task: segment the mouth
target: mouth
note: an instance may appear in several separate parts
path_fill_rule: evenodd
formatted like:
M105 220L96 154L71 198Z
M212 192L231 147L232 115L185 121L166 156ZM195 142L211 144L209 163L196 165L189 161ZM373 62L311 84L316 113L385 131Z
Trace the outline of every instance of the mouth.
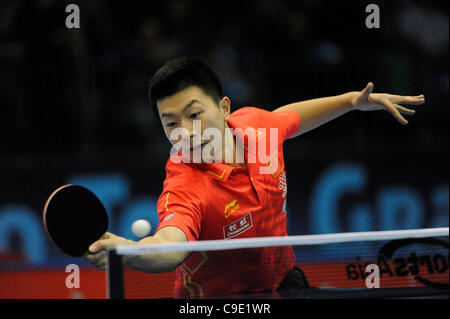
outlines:
M203 143L196 146L191 147L190 150L192 151L198 148L202 148L209 142L203 142Z

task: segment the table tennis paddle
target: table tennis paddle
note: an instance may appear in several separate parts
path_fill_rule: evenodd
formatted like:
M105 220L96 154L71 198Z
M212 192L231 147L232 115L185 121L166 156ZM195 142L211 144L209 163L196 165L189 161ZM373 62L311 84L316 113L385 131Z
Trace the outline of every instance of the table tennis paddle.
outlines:
M74 257L81 257L87 252L90 245L101 238L108 229L108 216L106 210L101 202L94 193L84 187L77 185L68 184L60 187L51 194L46 203L43 212L43 222L44 228L51 242L60 250L67 255Z

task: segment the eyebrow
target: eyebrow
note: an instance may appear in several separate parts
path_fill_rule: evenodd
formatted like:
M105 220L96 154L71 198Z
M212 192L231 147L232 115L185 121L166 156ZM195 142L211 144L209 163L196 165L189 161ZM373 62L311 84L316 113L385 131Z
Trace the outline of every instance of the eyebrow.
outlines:
M187 103L183 109L183 113L192 106L195 102L199 102L198 100L194 99L192 100L188 103ZM175 115L171 113L161 113L161 117L163 118L164 117L174 117Z

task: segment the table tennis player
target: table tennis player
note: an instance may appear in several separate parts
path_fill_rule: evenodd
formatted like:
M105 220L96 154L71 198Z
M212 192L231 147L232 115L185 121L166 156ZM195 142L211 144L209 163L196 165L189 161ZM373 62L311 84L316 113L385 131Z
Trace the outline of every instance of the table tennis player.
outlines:
M144 245L159 243L274 236L287 236L287 178L284 159L283 142L288 139L297 137L351 111L365 111L386 110L399 122L405 126L408 122L403 115L411 116L416 112L399 104L419 105L424 103L424 96L403 96L381 93L372 93L374 86L371 82L362 90L289 104L272 111L254 107L243 107L232 113L231 99L225 95L220 81L212 69L200 59L191 57L182 57L168 62L160 68L149 82L149 98L151 106L161 123L166 136L174 147L166 165L166 177L157 206L159 224L155 234L135 242L107 232L106 238L96 242L90 246L90 252L85 258L99 269L104 269L106 261L105 249L114 248L117 244ZM291 289L308 287L308 282L301 269L295 266L295 255L291 246L220 252L171 253L164 257L153 255L126 256L124 263L129 267L150 273L176 270L176 277L174 297L204 297L211 295ZM258 151L265 147L266 152L261 157ZM176 130L187 132L186 134L173 134Z

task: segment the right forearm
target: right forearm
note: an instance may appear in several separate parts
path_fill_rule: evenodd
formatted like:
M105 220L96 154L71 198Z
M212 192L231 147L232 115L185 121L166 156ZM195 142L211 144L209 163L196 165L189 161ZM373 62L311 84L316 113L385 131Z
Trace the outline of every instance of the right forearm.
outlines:
M155 273L168 272L173 270L181 264L187 256L187 252L172 252L168 253L149 254L141 255L131 255L125 256L124 260L124 264L129 267L141 271L151 273ZM152 236L144 238L140 241L135 243L137 245L143 245L164 243L168 242L156 236Z

